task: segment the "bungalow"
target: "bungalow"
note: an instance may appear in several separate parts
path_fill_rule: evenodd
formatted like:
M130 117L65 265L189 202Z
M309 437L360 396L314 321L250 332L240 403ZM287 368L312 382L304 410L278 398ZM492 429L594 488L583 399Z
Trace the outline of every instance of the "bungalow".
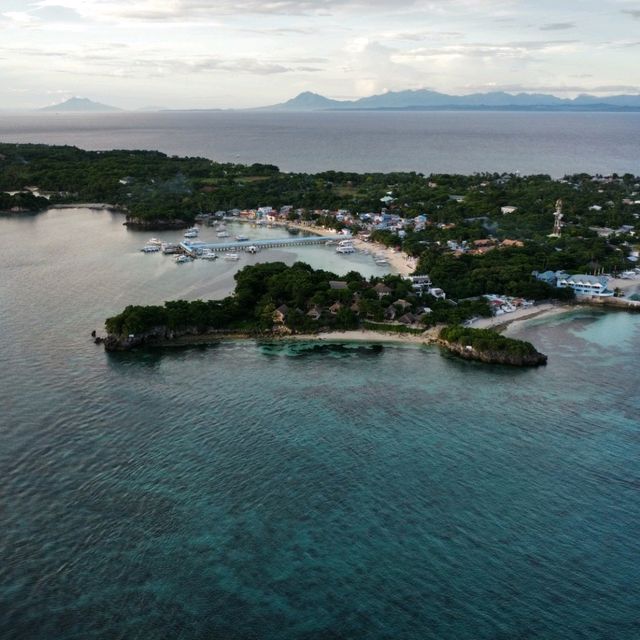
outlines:
M500 243L500 247L502 248L515 247L524 247L524 242L517 240L505 239Z
M392 291L388 286L383 283L379 283L374 286L374 290L378 295L380 299L387 295L391 295Z
M345 281L329 281L329 283L330 289L335 290L344 290L348 289L348 283Z
M353 303L350 307L350 310L356 315L360 315L361 310L360 306L360 302L356 300Z
M428 289L428 294L438 299L445 299L446 295L444 291L440 288L434 287Z
M337 315L340 310L342 310L343 306L340 302L335 302L334 304L329 307L329 312L333 315Z
M401 309L404 311L408 308L412 307L411 303L403 299L397 299L392 305Z
M384 315L384 319L388 321L394 321L397 315L397 310L395 306L391 305L385 309Z
M417 319L417 318L414 314L410 313L407 313L398 318L398 322L407 325L411 325L416 323Z
M279 307L273 312L273 322L281 324L285 322L287 317L289 313L289 308L284 304Z
M312 320L316 321L320 319L322 314L322 308L317 305L313 305L309 310L306 315Z

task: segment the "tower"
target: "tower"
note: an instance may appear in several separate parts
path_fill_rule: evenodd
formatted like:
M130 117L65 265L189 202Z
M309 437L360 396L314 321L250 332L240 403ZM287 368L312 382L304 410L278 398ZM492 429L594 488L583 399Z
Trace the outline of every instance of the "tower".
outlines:
M563 201L560 199L558 199L555 204L556 209L554 215L554 225L552 234L550 234L550 237L555 237L559 238L561 236L562 224L563 212L562 214Z

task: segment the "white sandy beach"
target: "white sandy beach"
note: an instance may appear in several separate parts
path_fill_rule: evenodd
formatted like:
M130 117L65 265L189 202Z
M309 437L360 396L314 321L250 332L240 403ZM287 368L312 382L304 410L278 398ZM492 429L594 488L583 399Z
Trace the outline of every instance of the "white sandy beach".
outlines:
M522 321L531 319L535 317L555 315L569 311L576 307L566 304L558 304L546 303L526 308L522 308L510 313L488 318L482 318L477 320L470 326L475 329L482 329L508 326L517 321Z
M384 255L387 259L391 267L400 275L407 276L413 273L416 267L416 260L403 252L394 250L376 242L366 242L354 238L354 246L359 250L367 250L373 253ZM326 236L335 235L336 231L332 229L299 223L274 223L282 226L286 226L312 232L322 236Z
M308 341L320 341L329 343L352 342L379 343L399 343L420 345L434 342L441 328L442 327L434 327L420 334L414 334L390 332L381 332L363 329L359 330L336 331L313 334L297 334L285 337L284 340Z

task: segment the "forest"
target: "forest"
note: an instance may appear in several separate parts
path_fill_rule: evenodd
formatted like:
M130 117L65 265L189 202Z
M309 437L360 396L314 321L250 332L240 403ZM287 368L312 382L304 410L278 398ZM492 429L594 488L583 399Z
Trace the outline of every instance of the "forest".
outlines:
M376 322L383 330L386 319L400 317L404 314L413 314L412 322L426 328L437 323L458 323L475 316L488 316L492 314L485 299L463 301L457 304L414 293L410 282L398 276L366 279L354 270L341 278L330 272L315 269L300 261L289 267L280 262L247 266L235 274L236 284L234 294L221 300L173 301L154 306L128 306L119 314L106 320L105 326L110 335L122 337L156 331L183 332L239 331L257 334L279 332L314 332L333 329L353 329L366 322L368 328L375 328Z

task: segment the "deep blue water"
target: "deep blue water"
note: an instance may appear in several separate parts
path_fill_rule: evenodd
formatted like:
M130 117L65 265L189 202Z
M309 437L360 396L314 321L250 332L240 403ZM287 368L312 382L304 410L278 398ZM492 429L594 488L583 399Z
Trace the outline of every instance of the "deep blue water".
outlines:
M313 113L223 112L187 112L76 114L35 113L15 115L0 112L0 141L71 144L90 149L158 149L169 154L204 156L220 162L261 163L275 164L285 171L313 172L331 170L386 172L405 171L460 173L518 171L524 174L549 174L555 177L581 172L609 174L613 172L640 174L640 113L422 112L317 112Z
M233 342L210 347L109 356L91 342L88 332L137 296L147 302L176 296L195 297L206 291L204 272L186 271L155 256L134 255L119 217L78 211L14 220L0 218L0 514L0 637L7 640L164 639L291 639L372 638L479 640L511 639L624 640L640 637L640 397L637 371L640 315L585 310L526 325L519 333L551 356L547 367L530 370L487 367L444 357L436 349L385 345L380 351L356 346L334 351ZM211 267L212 291L221 290L226 279L215 280Z

